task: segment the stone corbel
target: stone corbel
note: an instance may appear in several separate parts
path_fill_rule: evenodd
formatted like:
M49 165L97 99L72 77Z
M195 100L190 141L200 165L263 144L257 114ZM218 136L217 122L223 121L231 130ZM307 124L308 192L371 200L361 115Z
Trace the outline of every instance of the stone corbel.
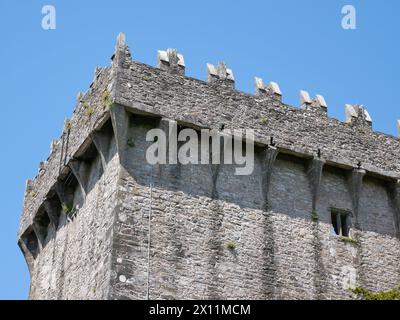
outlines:
M392 205L394 212L394 219L396 234L397 237L400 237L400 180L399 180L392 182L389 186L389 193Z
M82 192L83 197L84 201L86 199L87 191L88 169L84 162L79 160L71 159L68 164L69 167L77 180Z
M32 228L31 230L31 234L33 234L34 238L35 236L34 241L36 241L37 247L38 252L33 253L28 247L27 243L25 242L29 239L26 238L29 231L29 229L27 229L18 240L18 245L22 251L24 255L31 276L32 276L32 272L34 268L34 262L39 252L39 239L38 239L36 234Z
M66 189L66 188L61 181L57 181L54 187L54 189L61 203L66 203L64 204L71 203L73 200L73 195L69 193Z
M363 184L363 179L366 173L365 169L355 168L351 173L349 179L349 184L352 201L353 206L353 210L355 221L355 225L354 223L355 228L359 229L360 228L359 221L359 208L361 195Z
M33 222L32 227L34 233L38 241L38 247L40 252L43 249L45 240L41 235L42 234L42 230L41 229L36 222Z
M116 104L111 107L110 111L112 124L115 138L117 147L118 154L120 159L120 163L124 166L125 162L125 158L127 142L127 138L129 125L129 115L124 106Z
M52 200L46 199L43 204L46 211L50 220L51 224L55 231L57 230L59 223L60 212L60 208L57 208L52 202Z
M263 210L267 211L270 209L269 194L273 169L274 164L277 156L279 152L277 148L276 147L268 146L263 155L262 170L262 183L261 181L262 194L264 199Z
M316 157L311 160L310 161L307 171L307 173L312 194L312 209L313 213L316 212L317 205L320 187L322 176L323 169L325 162L325 160Z
M100 156L103 169L105 172L108 161L108 153L110 142L110 138L108 134L98 131L94 131L91 135L92 140Z

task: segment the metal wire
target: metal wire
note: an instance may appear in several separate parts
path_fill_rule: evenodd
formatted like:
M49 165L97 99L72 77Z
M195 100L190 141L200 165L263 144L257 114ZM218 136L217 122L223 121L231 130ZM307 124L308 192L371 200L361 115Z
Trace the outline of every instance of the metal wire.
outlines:
M149 206L148 225L148 254L147 279L147 295L146 299L149 300L150 292L150 259L151 239L151 225L152 205L152 197L153 177L153 166L151 166L150 181L150 202Z

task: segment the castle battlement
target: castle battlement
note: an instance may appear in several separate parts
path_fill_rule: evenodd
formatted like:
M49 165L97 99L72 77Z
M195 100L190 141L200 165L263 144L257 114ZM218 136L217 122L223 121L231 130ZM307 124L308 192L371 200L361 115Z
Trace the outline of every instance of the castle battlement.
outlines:
M109 209L105 225L88 226L86 231L98 232L104 246L100 253L108 257L103 266L108 272L97 285L102 286L102 297L109 297L109 288L104 279L114 279L111 270L115 253L112 248L116 241L113 235L118 234L112 217L120 215L126 205L121 195L128 189L134 193L135 183L144 179L141 175L147 166L136 167L129 162L132 156L137 157L138 164L142 158L131 149L142 148L141 142L137 142L134 134L141 135L132 124L143 120L144 126L163 127L166 121L175 120L180 126L197 129L253 129L261 163L255 174L260 180L262 198L260 208L265 211L274 210L273 172L277 162L291 159L304 164L310 187L309 203L310 213L318 211L324 170L339 172L339 176L344 176L351 195L350 208L354 217L353 226L362 231L361 209L363 182L372 180L371 184L385 185L394 215L393 230L386 232L395 239L399 232L400 139L396 137L372 130L372 118L362 105L345 105L346 122L342 122L327 116L328 106L323 95L317 94L314 99L304 90L300 91L299 107L292 107L282 102L283 95L277 82L266 83L256 76L254 95L235 90L235 79L232 71L222 61L218 65L206 64L206 81L185 76L185 59L175 48L157 52L157 66L153 67L133 60L123 32L118 36L111 67L96 68L93 81L86 93L79 93L72 118L65 120L61 138L52 141L48 159L40 164L37 176L26 182L24 206L18 238L18 242L24 254L33 278L39 267L50 263L40 260L43 251L47 251L50 243L61 252L61 244L55 245L55 236L64 225L73 224L77 212L87 212L87 218L93 210ZM75 241L79 242L79 234L85 239L83 234L86 227L82 224L80 232L76 231ZM37 298L43 295L43 288L30 295ZM131 181L127 172L132 176L134 171L140 176ZM87 263L94 269L96 264L92 260ZM212 200L219 188L214 186ZM213 173L214 184L219 175ZM396 123L400 134L400 119ZM254 188L253 182L249 182L249 189ZM115 208L110 205L111 200L116 203ZM367 227L373 232L375 227Z

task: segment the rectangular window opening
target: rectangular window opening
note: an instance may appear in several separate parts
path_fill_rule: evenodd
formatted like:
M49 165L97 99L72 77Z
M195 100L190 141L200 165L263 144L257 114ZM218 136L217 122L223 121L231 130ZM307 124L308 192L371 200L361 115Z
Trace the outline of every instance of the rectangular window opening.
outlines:
M351 222L351 213L349 212L344 212L341 210L332 210L331 213L331 222L332 228L334 233L339 236L348 237L350 236Z

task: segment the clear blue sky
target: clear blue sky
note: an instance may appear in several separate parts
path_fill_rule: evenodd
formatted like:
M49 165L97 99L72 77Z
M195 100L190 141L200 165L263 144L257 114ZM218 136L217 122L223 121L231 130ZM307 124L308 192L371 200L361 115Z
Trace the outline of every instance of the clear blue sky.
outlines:
M188 76L204 79L206 62L215 63L223 59L234 73L238 90L253 92L254 75L278 82L283 93L284 102L297 106L299 89L308 90L313 96L318 93L324 95L328 103L330 116L344 120L344 103L363 103L373 117L374 130L396 135L396 119L400 119L400 104L398 94L400 90L400 47L399 43L400 23L400 0L326 1L309 0L239 1L121 1L73 1L0 0L0 82L2 121L0 128L2 182L0 186L1 202L0 242L1 250L0 277L0 299L26 299L28 294L29 277L23 257L16 244L16 236L22 207L25 179L35 176L39 162L47 158L51 140L60 136L64 118L71 115L78 91L86 91L92 79L95 67L109 65L118 32L124 31L134 59L155 66L157 49L176 48L185 56ZM353 4L357 11L357 30L343 30L341 26L341 7L346 4ZM41 28L41 7L47 4L54 5L57 11L57 29L46 31Z

